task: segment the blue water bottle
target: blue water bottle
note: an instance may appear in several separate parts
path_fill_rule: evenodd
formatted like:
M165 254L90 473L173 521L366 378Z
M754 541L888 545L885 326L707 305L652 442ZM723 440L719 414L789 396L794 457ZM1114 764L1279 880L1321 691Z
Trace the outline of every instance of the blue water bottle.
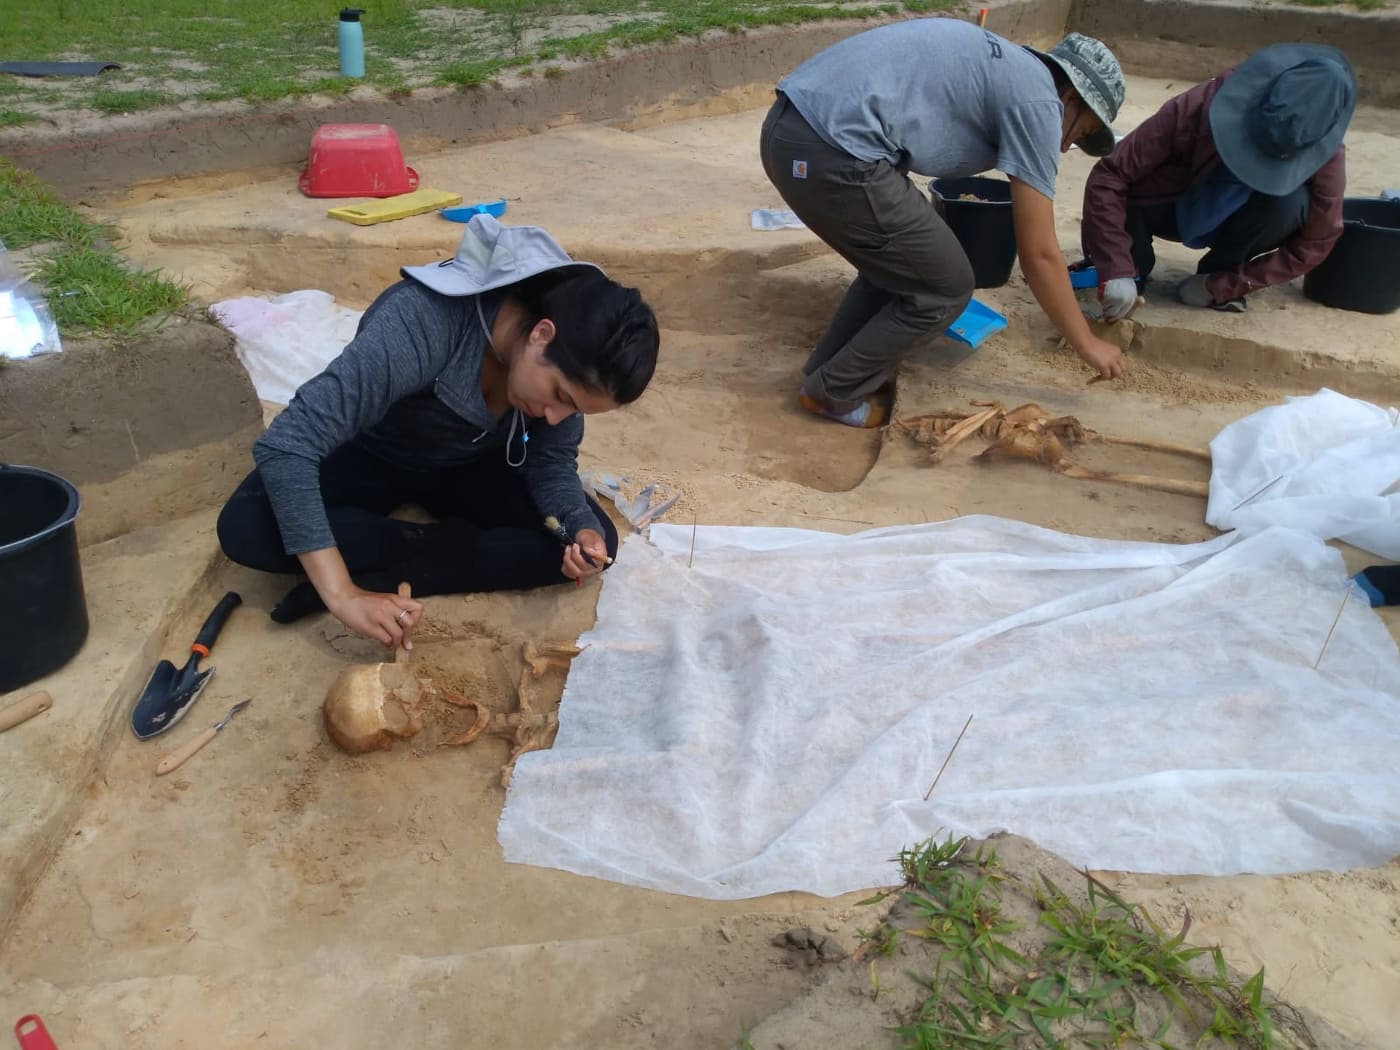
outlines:
M363 9L346 8L341 10L339 18L339 54L341 75L345 77L361 78L365 75L363 33L360 19Z

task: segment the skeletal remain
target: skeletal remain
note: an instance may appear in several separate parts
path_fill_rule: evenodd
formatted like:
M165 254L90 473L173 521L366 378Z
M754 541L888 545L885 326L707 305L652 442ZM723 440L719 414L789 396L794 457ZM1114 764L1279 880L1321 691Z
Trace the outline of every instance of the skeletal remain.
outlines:
M567 670L570 665L569 661L581 651L578 647L559 643L544 643L538 646L527 641L521 649L525 661L517 686L518 711L512 712L494 712L481 703L442 689L435 690L433 695L446 702L475 712L474 724L464 732L442 742L438 746L464 746L489 733L509 737L514 745L501 774L502 787L507 787L513 774L515 763L522 754L549 747L558 728L558 716L555 710L537 711L530 684L551 668Z
M526 643L521 647L524 660L517 687L518 711L496 713L480 702L463 697L409 671L405 651L395 655L398 662L355 667L344 670L330 689L322 708L328 733L336 744L353 755L392 747L396 740L412 738L423 729L422 707L430 700L439 700L475 712L472 727L442 742L438 746L465 746L487 733L510 737L514 745L502 773L502 787L507 786L519 755L550 746L558 726L557 711L537 709L530 685L550 670L567 670L580 649L567 643Z
M981 403L973 402L982 406L978 413L943 413L900 419L894 422L928 451L930 462L938 463L958 444L977 431L981 425L1001 413L1001 405L993 402Z
M328 690L322 709L327 732L336 745L352 754L391 749L396 739L410 739L423 729L421 711L426 683L408 670L408 650L401 647L395 651L394 662L346 668ZM410 585L401 582L397 591L401 597L411 597Z
M539 678L550 668L568 670L573 657L578 655L582 650L577 646L560 643L543 643L537 647L533 642L526 641L523 647L523 655L526 665L535 678Z
M1075 464L1065 455L1065 448L1093 441L1189 456L1210 462L1210 455L1207 449L1144 439L1108 437L1086 427L1074 416L1053 416L1039 404L1028 403L1006 411L996 402L972 401L975 411L953 409L896 421L917 443L929 449L931 462L938 463L950 449L974 432L993 442L977 459L1016 458L1041 462L1070 477L1128 484L1167 492L1206 497L1209 483L1144 475L1096 471Z
M1096 435L1095 440L1105 443L1180 455L1199 459L1211 463L1211 454L1208 448L1142 439L1125 438L1106 435Z
M1063 445L1053 432L1022 429L1006 434L976 457L979 461L1003 458L1025 459L1046 464L1056 471L1073 478L1121 483L1177 494L1208 497L1208 482L1097 471L1074 464L1065 454Z
M424 683L400 663L379 663L348 668L341 673L329 689L322 707L324 721L329 736L341 748L351 754L390 749L396 740L412 738L423 729L421 709L424 698Z

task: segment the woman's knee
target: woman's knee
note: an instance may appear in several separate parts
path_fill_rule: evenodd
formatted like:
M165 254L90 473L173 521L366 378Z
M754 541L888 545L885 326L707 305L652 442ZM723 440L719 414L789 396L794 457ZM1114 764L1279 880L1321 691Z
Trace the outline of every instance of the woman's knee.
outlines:
M216 524L216 532L222 552L233 562L254 569L273 572L285 571L287 558L270 504L260 485L250 485L245 481L228 500L220 511Z

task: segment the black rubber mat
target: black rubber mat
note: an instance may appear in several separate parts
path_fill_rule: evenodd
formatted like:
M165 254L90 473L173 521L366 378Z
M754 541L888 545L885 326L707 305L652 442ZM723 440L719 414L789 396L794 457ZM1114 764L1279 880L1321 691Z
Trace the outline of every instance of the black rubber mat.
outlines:
M111 62L0 62L0 72L33 77L64 76L95 76L107 70L122 68L120 64Z

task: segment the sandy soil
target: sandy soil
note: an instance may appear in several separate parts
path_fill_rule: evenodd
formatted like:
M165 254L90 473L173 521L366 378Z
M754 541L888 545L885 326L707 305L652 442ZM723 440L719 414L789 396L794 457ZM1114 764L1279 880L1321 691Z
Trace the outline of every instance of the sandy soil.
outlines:
M325 741L316 707L339 668L377 654L324 619L279 629L263 616L286 584L226 565L208 587L239 589L247 603L220 640L218 688L192 717L200 727L238 698L256 702L187 768L161 780L150 776L156 758L193 728L152 747L122 734L75 827L0 949L1 999L14 1015L36 1009L71 1047L276 1047L397 1045L723 1047L779 1010L801 1016L821 973L790 968L770 936L795 924L825 931L848 947L878 918L851 897L829 902L794 893L737 903L699 902L502 862L494 837L506 743L490 739L461 750L429 747L461 722L439 711L424 738L386 754L347 759ZM972 444L935 467L897 432L854 433L802 414L792 399L796 367L837 300L847 271L802 234L750 235L739 226L749 207L775 205L751 154L761 112L637 132L609 159L571 169L570 193L531 196L537 158L595 142L581 133L505 144L476 163L504 161L523 187L514 220L543 222L569 244L599 244L625 266L627 241L637 247L630 273L659 306L666 348L654 386L635 407L590 421L583 463L680 485L687 494L671 521L799 525L842 531L977 512L998 514L1084 534L1178 543L1208 537L1197 498L1064 479L1030 464L975 465ZM1095 386L1030 310L1021 279L987 297L1012 313L1013 325L974 355L940 342L902 371L895 411L908 416L986 398L1037 402L1106 432L1202 446L1221 427L1308 381L1230 362L1228 347L1249 333L1237 319L1182 320L1182 310L1158 298L1137 329L1116 331L1137 349L1131 382ZM1282 878L1171 879L1105 874L1168 923L1189 905L1196 939L1221 942L1239 970L1266 967L1274 990L1323 1017L1357 1045L1393 1046L1393 989L1400 986L1398 863L1380 869ZM524 640L571 639L592 621L596 591L562 588L526 595L433 598L416 660L441 679L508 705ZM236 261L238 227L256 220L187 185L146 199L196 230L222 207L232 233L204 254L152 237L141 261L185 259L185 277L224 292L276 290L279 260L248 270ZM1393 343L1393 321L1316 311L1284 289L1260 306L1330 328L1350 346ZM1093 447L1087 465L1204 479L1202 464L1156 453ZM897 1045L884 1031L826 1029L762 1044L824 1048ZM662 172L624 219L607 212L625 171L653 156ZM1150 352L1159 328L1181 344L1221 337L1210 361ZM402 223L402 245L380 242L391 269L442 231ZM325 248L299 276L324 277L369 257ZM1396 143L1375 132L1359 164L1376 175L1396 158ZM1071 253L1075 197L1061 204L1062 240ZM541 697L557 703L562 679L542 679ZM1368 383L1366 361L1353 362L1356 386Z

